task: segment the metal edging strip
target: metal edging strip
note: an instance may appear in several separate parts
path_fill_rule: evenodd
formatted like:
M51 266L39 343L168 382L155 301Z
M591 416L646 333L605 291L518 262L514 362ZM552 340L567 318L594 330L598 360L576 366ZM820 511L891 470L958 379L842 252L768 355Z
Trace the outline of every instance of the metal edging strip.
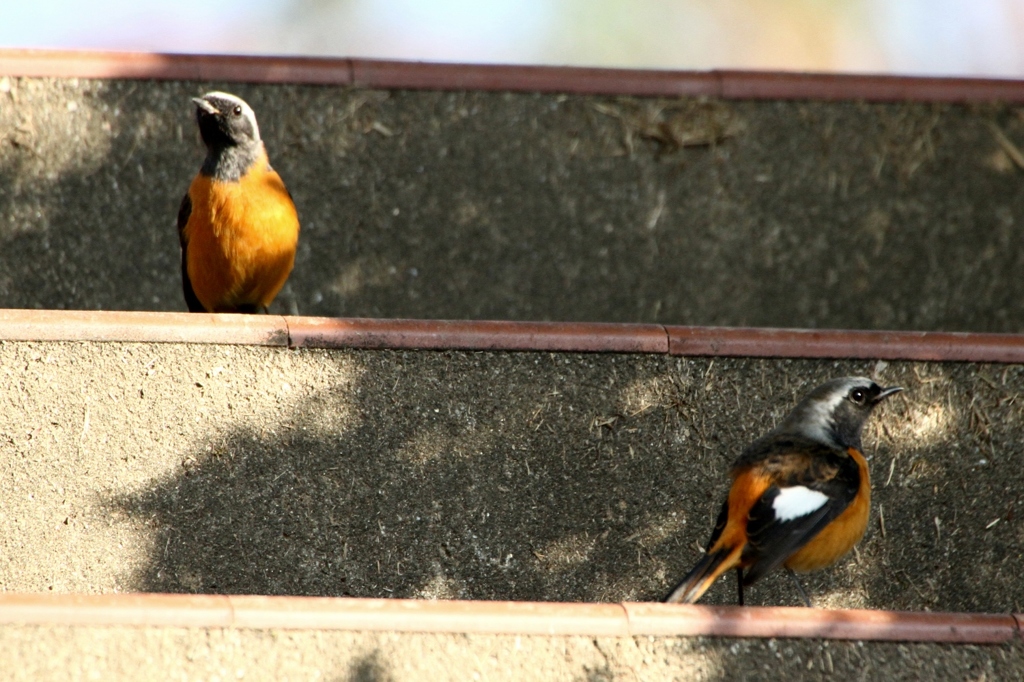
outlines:
M0 593L0 625L43 625L287 629L508 634L562 636L694 636L804 638L873 641L899 641L992 644L1010 641L1020 633L1014 615L861 610L826 610L797 607L752 607L677 605L645 603L571 603L260 596L153 594L70 594Z
M96 341L156 343L201 343L255 345L300 348L339 348L646 353L683 356L869 359L956 362L1024 363L1024 335L943 332L824 330L668 326L648 324L340 318L108 311L72 311L0 309L0 341Z
M690 71L515 65L456 64L349 58L181 54L72 50L0 49L0 75L34 77L183 80L354 86L370 88L505 91L677 97L682 96L704 96L728 99L785 99L947 102L987 101L1024 102L1024 81L998 78L951 78L884 75L726 70Z

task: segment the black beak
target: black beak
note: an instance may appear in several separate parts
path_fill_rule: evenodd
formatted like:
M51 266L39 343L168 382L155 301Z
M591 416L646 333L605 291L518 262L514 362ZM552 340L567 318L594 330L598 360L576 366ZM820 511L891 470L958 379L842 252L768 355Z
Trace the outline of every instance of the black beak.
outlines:
M895 386L893 387L885 388L874 398L873 402L876 404L880 402L886 398L899 392L904 391L902 387Z
M192 102L196 105L201 112L211 115L217 115L222 113L206 100L202 98L192 98Z

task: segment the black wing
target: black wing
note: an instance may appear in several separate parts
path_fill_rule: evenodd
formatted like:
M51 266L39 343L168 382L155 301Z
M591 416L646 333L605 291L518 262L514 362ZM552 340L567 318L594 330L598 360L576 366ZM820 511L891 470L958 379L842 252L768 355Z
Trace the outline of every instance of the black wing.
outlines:
M177 222L181 255L181 267L183 291L186 304L190 312L208 312L196 296L191 283L187 268L187 240L185 234L185 229L192 211L192 202L187 192L180 205Z
M722 505L711 536L706 546L705 551L710 552L711 547L717 542L728 521L729 502L727 496Z
M752 444L751 449L762 446L758 456L748 450L741 458L757 459L764 472L776 481L750 509L746 530L747 542L743 558L751 563L744 577L744 584L748 585L779 566L817 535L820 531L845 510L855 497L860 485L860 473L857 464L848 454L815 442L798 437L781 439L777 438L769 442ZM821 506L801 516L785 520L779 519L773 506L782 489L801 486L823 494L826 499Z
M744 575L744 584L749 585L778 567L813 538L848 505L849 501L843 503L830 497L823 506L806 515L786 521L777 520L772 505L781 488L773 487L754 505L749 513L747 531L747 545L744 551L744 558L753 561Z

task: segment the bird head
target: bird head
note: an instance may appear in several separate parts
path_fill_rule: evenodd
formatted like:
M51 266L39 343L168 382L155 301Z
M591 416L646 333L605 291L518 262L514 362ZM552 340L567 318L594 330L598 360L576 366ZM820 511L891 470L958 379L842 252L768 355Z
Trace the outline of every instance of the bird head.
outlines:
M259 144L261 140L255 115L251 107L241 98L225 92L213 91L191 100L196 106L197 121L202 138L207 147L213 150L236 146L247 146Z
M883 388L870 379L863 377L842 377L830 381L817 387L801 400L777 428L775 432L801 435L830 446L842 448L853 447L860 449L860 435L864 424L874 408L886 398L903 390L898 386Z

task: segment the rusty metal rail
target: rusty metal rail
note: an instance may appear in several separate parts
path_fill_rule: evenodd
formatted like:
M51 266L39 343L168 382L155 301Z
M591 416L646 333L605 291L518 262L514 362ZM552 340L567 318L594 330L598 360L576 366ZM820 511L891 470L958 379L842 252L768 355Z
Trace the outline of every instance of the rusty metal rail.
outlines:
M0 49L0 75L40 77L183 80L334 85L389 89L476 90L651 96L703 96L730 99L787 99L956 102L994 101L1024 102L1024 82L1006 79L916 77L877 75L739 71L733 70L687 71L407 62L368 59L168 54L119 52Z
M725 607L639 603L592 603L508 602L255 596L143 594L67 595L41 594L0 594L0 624L104 626L118 625L162 627L348 630L373 631L606 636L695 636L760 637L995 644L1008 642L1021 635L1019 615L810 609L799 607Z
M645 353L687 356L710 356L863 359L1024 363L1024 335L938 332L820 330L670 326L646 324L420 320L267 316L140 312L0 309L0 340L55 341L168 342L230 344L317 348L419 349Z

